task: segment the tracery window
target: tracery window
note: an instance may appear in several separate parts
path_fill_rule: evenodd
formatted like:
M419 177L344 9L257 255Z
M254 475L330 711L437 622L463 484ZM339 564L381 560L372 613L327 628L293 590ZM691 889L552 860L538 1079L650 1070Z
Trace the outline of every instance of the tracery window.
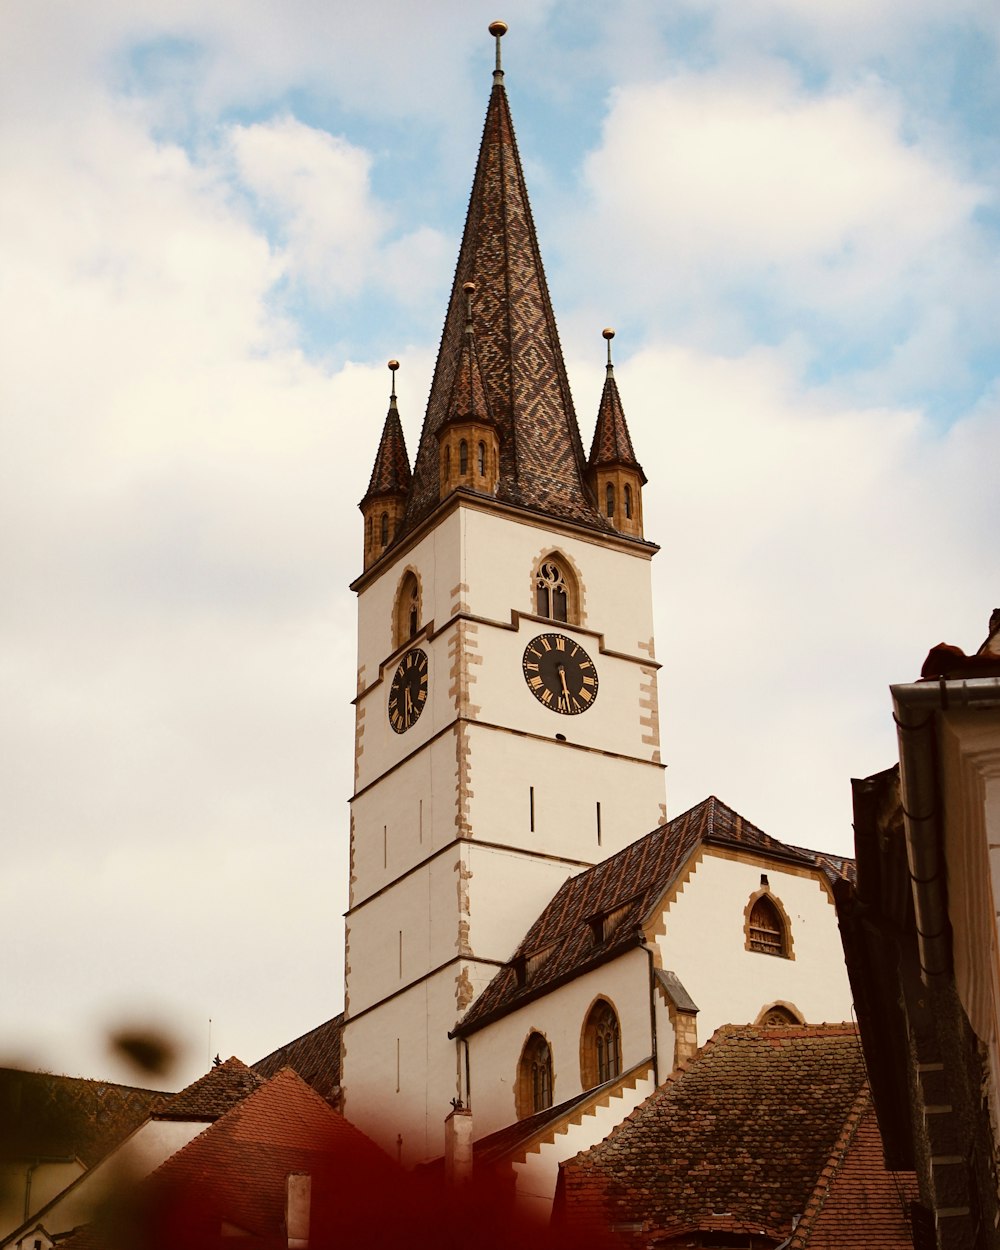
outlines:
M536 610L538 615L562 622L569 622L570 589L564 569L555 561L550 559L540 563L536 577Z
M613 1006L606 999L599 999L592 1007L584 1024L581 1046L581 1076L584 1089L591 1088L619 1075L621 1070L621 1049L619 1020Z
M766 1026L796 1025L803 1022L791 1009L780 1004L775 1004L762 1012L756 1023Z
M417 635L420 627L421 604L420 587L416 574L412 570L408 570L400 583L397 593L394 613L393 636L394 647L399 647Z
M552 1053L548 1041L538 1032L532 1032L525 1043L518 1066L516 1097L518 1118L522 1119L552 1106L553 1072Z
M787 935L786 924L773 900L767 894L763 894L753 903L748 920L748 946L750 950L772 955L783 956L787 955Z

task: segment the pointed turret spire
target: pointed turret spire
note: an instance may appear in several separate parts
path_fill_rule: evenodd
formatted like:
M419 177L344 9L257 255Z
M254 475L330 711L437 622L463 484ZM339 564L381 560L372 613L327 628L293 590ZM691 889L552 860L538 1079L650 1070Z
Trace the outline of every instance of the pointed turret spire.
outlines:
M616 529L637 537L642 537L641 488L647 480L634 452L614 372L611 344L616 332L609 327L601 332L607 344L606 378L599 408L588 466L590 483L606 517Z
M395 374L399 367L398 360L389 360L388 365L392 379L390 401L367 492L359 505L365 520L364 567L368 568L396 536L401 524L410 492L412 477L397 405Z
M477 373L498 436L499 468L493 493L506 502L604 529L607 523L597 508L586 479L586 464L517 149L499 59L499 42L507 27L497 21L489 27L497 42L497 63L458 262L418 451L404 529L415 525L432 511L441 498L441 431L453 414L453 405L465 384L459 378L468 365L471 386ZM476 285L475 368L468 347L465 282Z

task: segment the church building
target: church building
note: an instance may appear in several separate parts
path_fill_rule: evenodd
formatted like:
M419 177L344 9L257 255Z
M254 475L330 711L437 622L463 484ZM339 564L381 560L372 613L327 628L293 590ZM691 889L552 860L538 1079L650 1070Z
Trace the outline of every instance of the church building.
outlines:
M352 585L358 596L358 657L341 1093L344 1115L408 1166L448 1156L506 1159L543 1206L551 1201L558 1162L601 1140L723 1024L848 1020L852 999L840 950L831 885L851 864L776 841L714 797L668 822L661 754L650 570L658 548L643 531L643 491L650 488L632 444L606 331L607 370L588 456L580 435L517 148L499 55L504 24L495 21L496 66L470 202L423 427L411 466L394 389L364 499L363 571Z

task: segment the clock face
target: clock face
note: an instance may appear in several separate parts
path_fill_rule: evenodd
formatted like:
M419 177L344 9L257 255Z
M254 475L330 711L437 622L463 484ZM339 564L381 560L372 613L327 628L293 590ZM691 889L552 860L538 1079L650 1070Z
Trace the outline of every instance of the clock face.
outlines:
M595 700L598 690L598 676L596 668L586 651L569 637L555 633L541 634L529 643L524 652L523 665L524 676L530 690L541 703L553 711L564 714L578 714L587 710Z
M388 701L388 715L391 728L398 734L406 732L420 716L427 698L428 684L428 661L426 653L415 647L402 658L391 683Z

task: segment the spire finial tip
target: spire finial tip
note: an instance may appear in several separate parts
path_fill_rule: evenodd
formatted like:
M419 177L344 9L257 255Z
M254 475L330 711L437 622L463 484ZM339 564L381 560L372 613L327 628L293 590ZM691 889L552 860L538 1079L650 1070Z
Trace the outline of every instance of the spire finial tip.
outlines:
M395 359L390 359L387 363L387 367L391 371L392 383L391 394L390 398L394 405L396 399L395 382L395 374L399 367L399 361Z
M494 83L497 84L501 83L503 79L503 72L501 60L501 47L500 40L507 31L508 27L506 23L500 20L496 20L491 22L488 29L491 35L495 36L496 44L496 60L494 74Z
M607 341L607 367L610 372L612 365L611 342L615 336L615 330L610 327L606 327L602 332L602 337Z

